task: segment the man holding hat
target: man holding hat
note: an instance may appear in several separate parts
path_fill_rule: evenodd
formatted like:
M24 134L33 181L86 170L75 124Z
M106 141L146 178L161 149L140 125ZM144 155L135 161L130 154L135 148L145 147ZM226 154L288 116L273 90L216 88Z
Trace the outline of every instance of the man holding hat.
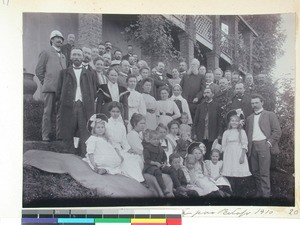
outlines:
M59 74L61 70L66 68L66 60L65 56L61 52L61 48L64 38L62 34L57 30L53 30L50 35L50 45L52 46L45 50L40 53L38 62L36 68L36 75L39 79L42 85L42 89L44 101L44 109L42 123L42 141L50 141L50 136L52 125L51 121L51 117L55 108L55 95L56 93ZM56 126L56 135L58 138L60 132L58 126ZM60 116L58 112L57 117L57 123L59 122Z

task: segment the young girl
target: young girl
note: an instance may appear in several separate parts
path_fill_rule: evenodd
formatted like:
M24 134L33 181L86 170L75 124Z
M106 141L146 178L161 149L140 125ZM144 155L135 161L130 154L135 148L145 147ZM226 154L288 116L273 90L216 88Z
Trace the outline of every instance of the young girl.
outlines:
M83 160L87 162L94 171L100 174L106 174L104 173L113 174L121 174L121 165L123 158L117 149L114 148L109 141L107 132L106 131L107 121L107 117L103 114L94 114L90 119L87 124L87 128L91 135L86 142L87 148L87 152L86 156Z
M174 101L176 104L181 114L184 113L186 113L188 117L187 125L188 124L192 124L192 119L189 108L187 101L181 96L182 90L181 86L179 84L175 84L177 85L174 85L172 91L173 91L173 95L170 98L170 100Z
M171 121L176 119L180 117L180 112L175 102L170 100L169 97L170 90L169 89L167 86L162 86L161 88L160 86L159 92L161 99L162 100L157 101L157 110L156 114L158 118L158 123L161 123L167 126L167 124Z
M171 144L167 138L166 137L168 133L168 129L164 124L160 123L157 127L156 130L159 134L160 144L163 149L165 152L167 156L167 162L169 162L169 156L173 153L173 149Z
M222 169L223 165L223 161L218 159L220 159L220 152L218 149L214 148L213 148L211 152L211 160L207 160L205 161L205 165L209 177L214 180L219 189L227 193L231 193L231 187L229 181L223 176L221 174Z
M224 161L223 166L222 175L227 177L231 185L233 194L238 196L238 190L241 188L237 185L241 183L241 178L250 176L251 174L249 170L248 161L246 155L248 142L246 133L242 128L241 120L240 116L238 116L236 111L234 110L227 113L227 121L229 121L228 125L228 129L224 132L222 140L222 150L224 153L223 159Z
M141 158L139 155L131 153L131 148L127 141L126 134L126 129L123 123L119 119L121 112L122 105L117 102L112 102L108 108L111 116L108 120L108 124L107 129L109 136L113 146L119 151L121 155L124 159L123 163L121 165L122 172L123 174L136 180L139 182L143 182L144 180L142 173L142 167Z
M169 133L166 135L166 139L168 140L172 147L172 148L173 153L177 145L177 140L180 138L178 137L179 131L179 123L175 120L174 120L169 123L168 124Z
M127 88L130 93L129 97L128 98L128 109L129 107L128 116L130 122L131 117L132 117L133 113L139 113L145 116L146 114L146 107L145 102L143 97L140 93L135 90L137 82L137 80L136 76L132 75L131 75L127 77L127 84L128 88ZM129 131L133 128L131 127L130 123L129 123L127 127Z
M218 191L219 189L216 185L214 181L210 179L207 175L207 172L203 161L203 157L206 152L206 148L204 144L200 142L194 142L190 146L189 145L188 152L193 154L196 158L196 162L194 167L196 176L197 177L197 181L196 185L202 189L204 195L208 194L215 191Z

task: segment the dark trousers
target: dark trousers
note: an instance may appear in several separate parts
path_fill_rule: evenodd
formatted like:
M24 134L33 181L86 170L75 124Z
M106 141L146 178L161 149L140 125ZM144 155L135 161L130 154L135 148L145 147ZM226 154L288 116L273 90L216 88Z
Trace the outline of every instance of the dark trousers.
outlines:
M211 153L211 149L213 142L206 139L204 139L203 141L202 139L202 143L206 146L206 154L204 156L204 160L209 160L210 158Z
M189 102L188 104L190 111L192 119L193 120L194 120L196 111L198 104L199 103L191 103Z
M68 151L73 154L80 155L78 156L84 157L86 153L86 145L85 143L88 138L89 135L86 128L87 120L84 115L83 108L83 104L81 101L77 101L74 103L73 110L72 117L72 121L70 133L71 134L69 138L64 138L64 141L67 146ZM73 137L74 137L77 136L80 138L79 145L77 151L76 150L74 146L74 142Z
M252 149L250 159L252 173L254 177L256 186L257 196L266 197L270 197L270 175L271 157L270 148L266 140L262 140L264 141L253 141L252 144Z
M243 197L243 193L241 193L241 186L243 179L242 177L227 177L228 181L230 182L232 193L233 196L238 197Z

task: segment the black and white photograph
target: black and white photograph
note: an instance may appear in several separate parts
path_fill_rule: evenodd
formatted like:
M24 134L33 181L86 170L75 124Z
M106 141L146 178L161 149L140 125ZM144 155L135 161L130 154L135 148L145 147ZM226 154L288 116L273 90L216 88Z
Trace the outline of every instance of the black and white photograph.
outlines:
M274 14L222 15L152 14L127 14L23 12L23 173L22 202L23 208L66 207L151 206L295 206L294 114L295 90L295 13Z

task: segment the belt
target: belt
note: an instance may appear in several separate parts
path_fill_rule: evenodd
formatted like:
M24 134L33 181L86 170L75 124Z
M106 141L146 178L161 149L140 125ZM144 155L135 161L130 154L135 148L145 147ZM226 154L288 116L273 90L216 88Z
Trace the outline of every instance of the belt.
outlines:
M172 117L174 114L175 113L170 114L172 113L166 113L160 112L160 115L164 115Z

